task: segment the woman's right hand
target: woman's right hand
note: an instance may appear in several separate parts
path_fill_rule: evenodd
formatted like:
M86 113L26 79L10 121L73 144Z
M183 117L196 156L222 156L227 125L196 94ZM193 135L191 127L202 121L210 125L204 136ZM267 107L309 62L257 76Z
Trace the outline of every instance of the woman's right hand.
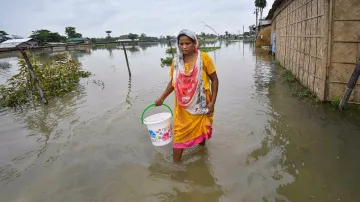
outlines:
M160 97L161 98L158 98L155 102L155 106L161 106L163 104L164 100L164 99Z

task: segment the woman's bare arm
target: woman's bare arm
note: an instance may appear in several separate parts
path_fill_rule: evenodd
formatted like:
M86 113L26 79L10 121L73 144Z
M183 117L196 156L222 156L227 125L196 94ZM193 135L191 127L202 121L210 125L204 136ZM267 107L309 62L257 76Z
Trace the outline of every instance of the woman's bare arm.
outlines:
M209 76L210 79L212 83L211 86L212 95L211 98L211 104L214 105L215 105L217 97L219 82L217 75L217 73L215 72L210 75Z
M218 90L219 81L218 80L217 73L215 72L211 74L210 73L209 77L212 83L211 86L211 91L212 91L210 103L207 104L207 108L209 109L208 116L211 116L214 110L214 106L216 102Z

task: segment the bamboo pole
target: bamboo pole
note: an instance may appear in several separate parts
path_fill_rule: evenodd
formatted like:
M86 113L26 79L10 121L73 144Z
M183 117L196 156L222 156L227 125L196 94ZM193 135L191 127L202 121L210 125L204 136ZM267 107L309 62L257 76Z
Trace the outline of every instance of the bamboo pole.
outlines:
M19 49L26 63L28 68L31 75L32 80L34 83L44 104L48 104L48 101L45 96L42 89L41 88L40 83L37 77L36 76L31 63L25 51L20 48Z
M333 42L332 36L333 16L333 0L324 0L325 2L324 6L325 18L325 41L324 56L325 60L324 62L325 64L324 79L323 83L324 87L324 101L328 100L329 95L330 81L329 77L330 73L330 68L332 61L331 55L332 49L332 40Z
M126 61L129 75L130 78L131 76L131 71L129 65L127 54L125 46L123 42L121 43L123 48Z
M356 67L355 67L353 72L347 85L342 99L339 105L340 110L341 110L347 107L348 101L352 92L352 91L356 85L358 79L360 74L360 43L358 44L357 57L357 63Z

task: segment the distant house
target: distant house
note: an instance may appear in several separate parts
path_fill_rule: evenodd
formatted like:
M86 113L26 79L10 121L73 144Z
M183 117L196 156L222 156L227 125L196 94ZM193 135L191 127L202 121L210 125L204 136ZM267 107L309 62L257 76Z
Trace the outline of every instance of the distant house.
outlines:
M259 25L258 25L260 29L262 29L266 27L271 26L271 20L260 19L259 21Z
M116 42L121 44L128 45L134 45L138 44L139 40L140 39L133 39L135 40L129 39L120 39L116 40Z
M33 48L38 47L39 44L37 40L30 38L27 38L23 39L12 39L5 41L0 44L0 51L2 51L14 49L16 48L29 49Z
M60 42L48 42L43 45L49 47L49 46L53 47L56 46L54 47L60 46L64 46L67 44Z
M68 39L68 44L72 44L76 45L79 44L90 45L91 43L91 42L90 38L84 37L86 38L72 38Z
M128 42L139 41L139 39L133 39L135 40L129 39L119 39L115 41L118 42Z

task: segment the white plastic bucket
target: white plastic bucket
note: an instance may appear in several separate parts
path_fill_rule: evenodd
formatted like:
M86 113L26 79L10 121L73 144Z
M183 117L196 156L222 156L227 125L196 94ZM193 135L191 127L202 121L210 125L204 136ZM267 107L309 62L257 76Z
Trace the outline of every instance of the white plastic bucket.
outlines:
M147 126L149 135L152 143L155 146L163 146L168 144L172 142L173 138L172 129L172 116L173 114L171 110L167 105L163 104L164 106L168 107L171 113L167 112L159 113L152 115L144 119L144 114L150 107L154 106L154 104L150 104L144 111L141 117L143 123Z

